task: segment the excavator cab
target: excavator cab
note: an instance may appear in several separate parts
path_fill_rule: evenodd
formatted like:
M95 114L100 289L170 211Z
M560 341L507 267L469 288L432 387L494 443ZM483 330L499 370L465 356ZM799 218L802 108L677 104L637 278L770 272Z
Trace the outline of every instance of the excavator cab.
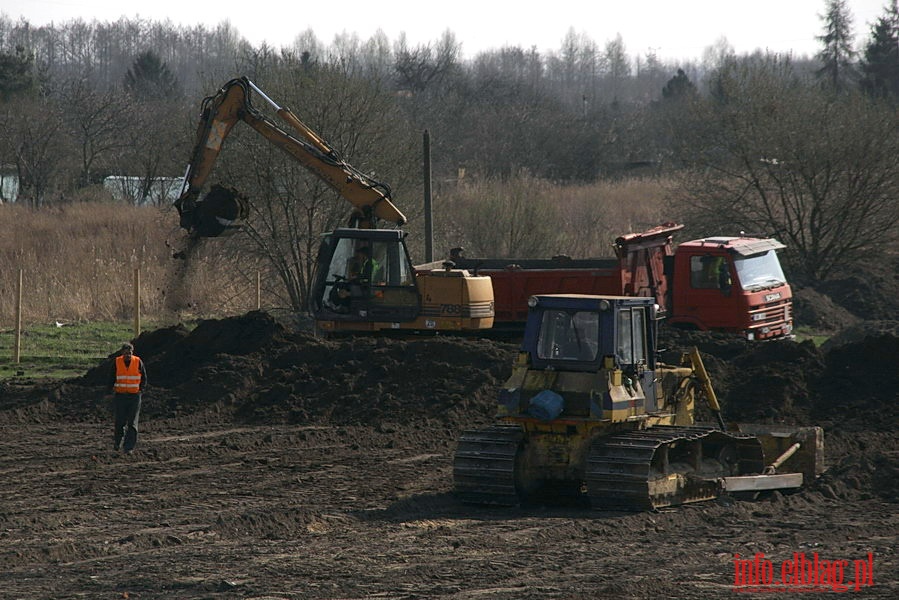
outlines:
M398 230L363 229L340 228L326 235L321 243L311 296L311 312L316 319L391 322L403 322L415 319L420 311L420 296L413 267L405 243L405 232Z

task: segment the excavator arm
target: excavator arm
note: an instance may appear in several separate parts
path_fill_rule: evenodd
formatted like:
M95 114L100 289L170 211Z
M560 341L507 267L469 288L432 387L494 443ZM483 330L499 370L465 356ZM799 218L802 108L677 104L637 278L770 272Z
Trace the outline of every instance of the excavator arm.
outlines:
M238 122L243 121L326 183L354 206L351 225L360 228L373 228L378 219L402 226L406 221L405 215L391 202L391 192L387 185L376 181L351 166L326 142L288 109L278 105L247 78L241 77L227 82L216 94L203 99L196 138L181 194L175 204L180 216L180 225L194 237L215 237L234 228L234 223L246 218L249 211L246 199L234 190L215 185L202 201L200 194L214 166L225 140ZM270 104L280 118L294 130L289 133L254 107L250 101L253 92Z

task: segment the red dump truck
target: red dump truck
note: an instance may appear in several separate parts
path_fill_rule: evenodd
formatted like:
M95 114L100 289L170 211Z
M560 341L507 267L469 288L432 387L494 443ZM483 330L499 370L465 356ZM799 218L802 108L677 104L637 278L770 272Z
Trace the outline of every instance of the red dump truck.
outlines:
M528 310L528 299L534 294L587 294L654 297L668 323L693 329L732 332L751 340L764 340L791 336L792 332L792 295L776 253L785 246L776 240L744 237L710 237L673 245L673 234L684 226L667 223L644 232L620 236L615 243L615 259L573 259L565 256L543 259L466 258L458 248L449 256L456 268L491 277L495 303L494 330L513 332L523 330Z

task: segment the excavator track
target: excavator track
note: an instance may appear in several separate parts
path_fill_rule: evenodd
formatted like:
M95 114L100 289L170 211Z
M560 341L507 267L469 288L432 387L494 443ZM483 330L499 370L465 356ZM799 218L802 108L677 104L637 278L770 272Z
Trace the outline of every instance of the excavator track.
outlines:
M639 511L713 499L721 494L719 478L730 475L742 475L762 472L765 465L759 440L752 435L728 432L702 427L657 426L647 429L600 437L593 442L588 456L585 475L587 492L593 509Z
M520 500L516 489L515 470L516 459L524 436L523 430L518 426L495 425L484 429L467 431L460 437L453 467L455 493L462 502L473 504L512 506L519 504Z

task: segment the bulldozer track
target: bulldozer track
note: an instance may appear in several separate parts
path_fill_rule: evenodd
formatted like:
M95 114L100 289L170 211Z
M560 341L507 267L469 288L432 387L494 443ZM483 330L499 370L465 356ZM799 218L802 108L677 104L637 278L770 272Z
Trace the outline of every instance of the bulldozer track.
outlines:
M460 438L457 451L454 458L453 472L455 492L460 500L465 503L510 506L518 505L520 500L516 490L515 469L516 459L524 434L520 426L495 425L485 429L465 431Z
M648 429L601 437L593 442L587 461L585 477L588 497L593 508L601 510L648 510L691 502L714 499L721 494L716 477L701 472L679 473L669 467L667 452L676 448L681 452L699 452L699 465L704 457L717 461L733 475L762 472L764 464L761 447L757 438L746 434L724 432L713 428L701 427L658 426ZM673 478L682 480L674 490L669 484Z

